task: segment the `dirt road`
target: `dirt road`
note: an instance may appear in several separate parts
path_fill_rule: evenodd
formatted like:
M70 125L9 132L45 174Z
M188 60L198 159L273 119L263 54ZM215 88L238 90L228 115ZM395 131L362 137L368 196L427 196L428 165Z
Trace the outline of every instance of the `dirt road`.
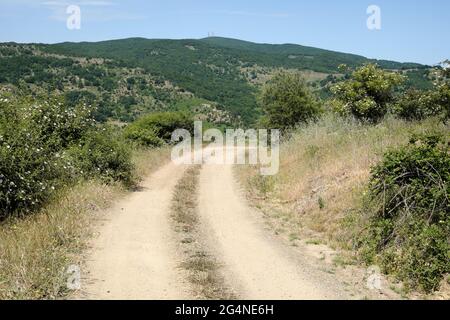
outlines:
M185 299L189 298L188 288L178 268L176 258L176 249L172 240L169 213L173 189L176 183L183 173L184 167L168 164L147 179L142 185L142 190L123 200L108 212L104 225L98 229L99 236L93 240L83 275L81 298L92 299Z
M232 166L220 165L205 165L200 176L199 210L201 219L209 233L210 241L217 255L223 263L225 276L231 285L237 291L239 296L244 299L337 299L348 298L340 288L327 274L316 270L305 261L294 255L285 247L270 237L257 220L257 216L242 197L238 187L233 178Z
M99 236L93 240L83 275L83 283L82 298L95 299L190 299L189 284L179 267L180 261L170 224L170 203L174 187L183 174L185 168L168 164L146 180L141 191L133 194L116 205L107 215L107 219L98 231ZM225 282L241 299L334 299L349 298L329 274L318 271L308 264L308 260L290 252L289 247L279 243L269 235L241 195L237 183L233 180L232 167L228 165L204 165L201 172L199 189L198 212L205 239L213 253L222 266L221 272Z

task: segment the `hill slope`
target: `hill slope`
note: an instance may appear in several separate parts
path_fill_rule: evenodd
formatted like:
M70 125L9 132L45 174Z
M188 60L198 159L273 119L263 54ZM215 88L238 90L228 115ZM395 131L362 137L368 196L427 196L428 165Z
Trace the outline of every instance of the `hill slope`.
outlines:
M200 40L214 46L244 51L253 53L253 57L246 57L247 59L261 62L267 65L311 70L319 72L332 73L338 72L338 68L339 64L345 64L351 67L355 67L368 62L373 62L379 64L382 68L395 69L411 69L425 67L416 63L402 63L391 61L369 59L359 55L344 53L299 45L295 44L261 44L226 38L213 37Z
M117 67L132 69L138 68L181 89L192 93L197 97L218 103L219 107L229 112L238 122L251 123L259 115L255 95L257 85L268 79L273 72L279 68L301 70L311 75L311 81L315 81L317 90L325 89L339 72L338 67L342 64L354 67L370 62L377 62L382 68L402 70L411 74L409 85L425 87L428 85L427 72L428 67L419 64L367 59L361 56L290 44L279 45L259 44L233 39L212 37L198 40L189 39L179 40L133 38L98 42L64 43L49 45L34 45L42 51L52 55L98 58L112 60Z

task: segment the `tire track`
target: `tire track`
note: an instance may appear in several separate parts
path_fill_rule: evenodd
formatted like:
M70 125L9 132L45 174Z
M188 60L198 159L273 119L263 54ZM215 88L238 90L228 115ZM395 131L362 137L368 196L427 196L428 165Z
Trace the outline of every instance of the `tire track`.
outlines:
M205 241L201 224L198 217L198 185L201 166L193 166L187 170L175 188L172 201L171 214L181 251L182 251L183 261L180 266L186 273L186 277L191 284L194 297L198 299L232 299L236 297L225 285L224 279L219 275L220 264L217 258L211 254L209 249Z
M333 278L315 269L305 261L293 256L286 248L269 237L254 219L254 214L238 191L238 187L234 180L231 165L205 165L200 176L199 201L199 208L200 218L209 232L210 243L214 246L216 253L224 263L226 278L244 299L344 299L349 297Z
M82 298L93 299L190 299L189 287L177 267L177 255L172 236L169 212L174 188L177 182L182 176L185 168L169 163L145 180L141 191L135 193L120 202L108 212L107 219L98 230L99 234L98 238L93 240L86 264L86 269L83 273Z

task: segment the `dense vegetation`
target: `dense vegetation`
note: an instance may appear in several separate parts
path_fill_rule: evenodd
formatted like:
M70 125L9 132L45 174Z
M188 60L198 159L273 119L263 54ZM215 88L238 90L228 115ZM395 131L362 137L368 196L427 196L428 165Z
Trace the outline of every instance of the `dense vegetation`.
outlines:
M173 132L177 129L185 129L192 133L193 133L194 122L192 118L189 114L182 112L167 112L165 113L156 113L150 114L141 118L127 127L124 132L126 138L144 146L153 147L157 147L171 143L171 137Z
M7 95L0 98L0 219L16 213L22 214L40 207L62 188L73 184L84 177L92 178L97 177L107 182L119 181L131 186L133 181L131 160L129 150L125 143L109 132L105 127L96 125L90 109L83 105L72 108L68 107L57 98L48 97L43 100L30 99L18 100Z
M185 41L129 39L121 41L102 42L97 44L91 43L85 43L77 45L69 44L63 44L42 48L48 51L63 54L110 58L118 61L123 66L132 67L140 67L151 73L164 78L202 98L222 104L236 117L240 117L247 123L255 118L256 103L254 97L255 91L240 74L239 69L240 64L239 57L229 54L225 57L220 50L199 41Z
M0 86L12 87L16 95L26 96L58 93L64 96L66 105L73 107L82 103L95 107L94 117L99 121L103 122L109 119L130 122L142 115L151 112L176 109L179 104L187 104L194 99L192 94L174 86L159 77L153 76L142 69L132 67L126 68L111 60L99 59L79 58L46 54L36 46L30 45L12 45L8 46L0 46ZM209 103L205 99L204 103Z
M309 70L327 75L337 76L341 73L338 67L341 63L354 68L369 62L377 63L384 69L402 70L408 77L406 85L421 88L429 86L431 82L427 77L428 67L412 63L400 63L389 61L377 61L354 55L289 44L279 45L257 44L238 40L219 38L208 38L200 40L151 40L138 38L92 43L67 43L39 46L40 50L61 55L110 59L122 67L131 68L138 67L158 77L169 81L181 88L193 93L198 97L217 103L232 114L239 121L249 124L255 121L259 116L255 95L256 91L253 81L257 79L264 79L277 69ZM325 97L329 89L330 82L326 81L315 86Z
M442 92L439 90L429 90L421 91L412 89L402 94L393 108L393 112L398 115L398 116L407 120L422 120L428 117L439 115L443 113L445 103L442 103Z
M352 72L349 79L340 82L333 87L332 91L336 98L332 102L333 106L339 113L344 114L351 115L361 120L376 122L383 118L388 111L389 104L395 99L393 95L395 87L401 84L404 79L398 74L384 71L374 64L368 64Z
M197 118L221 127L253 124L259 120L261 125L282 129L285 133L291 130L300 136L309 130L325 130L324 137L333 136L327 150L323 145L304 144L300 160L312 159L308 165L313 168L327 156L334 161L342 146L348 154L355 152L353 141L363 155L363 142L380 143L384 156L372 169L367 182L369 191L360 214L364 231L355 239L367 263L377 262L413 287L430 291L438 288L440 279L449 271L449 137L427 136L412 139L410 144L393 148L384 154L384 126L391 130L385 116L396 117L396 126L404 128L432 119L446 128L450 113L450 90L448 69L432 69L421 65L369 60L364 57L293 45L265 45L220 38L210 38L201 40L157 40L131 39L93 43L42 45L1 44L0 52L0 219L35 212L62 190L74 186L78 181L96 179L108 184L119 182L129 188L136 181L131 156L132 146L158 147L167 144L174 129L185 128L192 132L193 120ZM327 117L335 117L331 126L317 127L317 123L326 121ZM273 181L269 178L261 183L267 193ZM317 201L321 210L327 206L321 197ZM352 136L362 133L369 136L374 132L378 133L370 138ZM305 71L311 71L310 79L304 79ZM310 132L308 137L314 140L318 136ZM339 68L339 64L347 64L345 70ZM339 111L339 119L332 111Z
M369 225L360 239L364 258L371 264L378 262L386 271L397 275L411 287L419 287L427 291L431 291L437 289L444 275L450 273L450 246L449 242L450 230L450 153L448 137L444 137L436 135L424 135L426 136L413 137L408 145L387 152L381 162L373 167L369 185L368 203L364 209L364 215L369 215Z
M318 99L310 90L302 77L297 73L277 73L269 82L262 87L259 99L261 107L264 112L264 116L261 120L261 125L267 127L280 129L284 131L291 129L300 123L309 121L318 117L321 111L321 106Z

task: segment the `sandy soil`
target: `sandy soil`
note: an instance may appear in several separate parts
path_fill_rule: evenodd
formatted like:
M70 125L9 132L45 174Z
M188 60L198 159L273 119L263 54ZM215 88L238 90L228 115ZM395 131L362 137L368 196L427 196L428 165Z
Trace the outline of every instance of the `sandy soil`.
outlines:
M98 230L99 236L92 241L92 248L88 254L86 265L82 272L83 276L81 298L94 299L185 299L189 298L187 286L178 268L176 249L171 234L170 219L169 214L173 188L184 171L183 167L168 164L147 179L142 185L142 190L133 194L119 203L107 213L107 219Z
M248 205L233 176L232 165L203 165L199 183L198 214L204 242L220 264L220 272L226 286L232 289L238 298L247 299L356 299L336 276L317 265L317 259L312 259L310 254L302 254L281 242L265 229L260 214ZM101 227L97 230L99 235L92 242L92 247L87 256L87 261L83 271L83 287L79 298L96 299L189 299L193 297L189 282L180 267L181 263L180 246L173 232L170 216L170 207L174 188L185 171L185 167L170 163L157 171L144 182L142 189L121 201L106 214L106 219Z
M225 277L241 298L246 299L344 299L349 298L329 274L317 270L305 260L291 254L288 247L283 246L269 236L258 222L255 214L241 195L233 177L231 166L215 165L205 165L200 176L200 185L199 214L209 233L210 241L223 265Z

